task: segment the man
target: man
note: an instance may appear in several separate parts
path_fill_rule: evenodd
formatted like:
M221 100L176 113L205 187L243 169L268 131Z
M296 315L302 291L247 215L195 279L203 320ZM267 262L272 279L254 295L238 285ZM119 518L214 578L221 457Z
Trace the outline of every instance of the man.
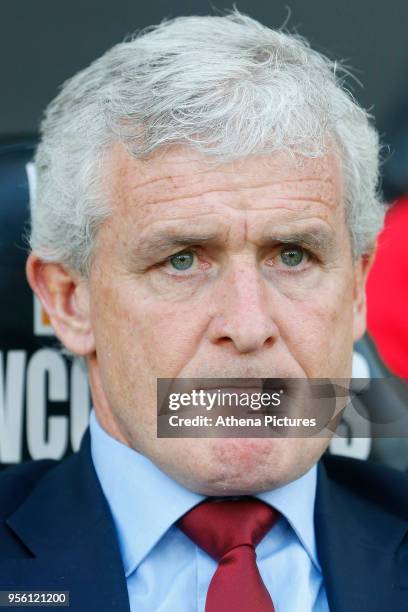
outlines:
M158 438L156 394L158 378L346 378L351 376L352 346L365 330L364 286L384 213L376 192L379 142L365 112L342 89L334 66L299 38L274 31L235 11L226 17L191 17L172 20L115 47L68 82L47 110L37 155L38 191L32 210L31 252L27 264L27 278L47 310L56 333L67 349L86 360L94 407L80 451L60 464L49 460L30 462L6 471L1 477L0 585L2 590L69 591L73 610L204 611L351 611L407 610L407 480L403 474L349 459L323 457L329 436L250 438Z

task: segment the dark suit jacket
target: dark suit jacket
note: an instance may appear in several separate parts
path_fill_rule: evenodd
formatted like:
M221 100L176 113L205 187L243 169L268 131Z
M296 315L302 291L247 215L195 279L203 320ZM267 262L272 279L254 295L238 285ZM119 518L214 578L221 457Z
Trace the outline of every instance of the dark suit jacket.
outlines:
M23 463L0 473L0 590L70 590L70 609L74 612L129 612L129 604L121 557L110 511L93 467L90 450L90 437L88 428L77 453L62 461L42 460ZM315 520L318 551L323 571L330 612L408 612L408 475L387 468L352 459L326 456L319 464Z

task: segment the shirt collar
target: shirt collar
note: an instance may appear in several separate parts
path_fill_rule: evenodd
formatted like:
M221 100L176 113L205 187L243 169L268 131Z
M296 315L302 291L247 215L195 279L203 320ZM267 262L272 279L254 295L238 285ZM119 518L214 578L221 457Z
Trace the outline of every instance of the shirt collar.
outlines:
M318 559L315 535L314 516L314 509L316 493L317 475L317 465L315 464L309 471L299 478L279 488L255 495L260 499L274 507L284 516L295 532L308 555L319 571L322 571Z
M102 488L111 510L117 532L126 578L130 575L154 547L170 527L186 512L205 499L205 496L190 491L175 481L163 472L148 458L109 435L100 424L93 408L90 417L91 453L95 469ZM317 558L313 520L317 470L315 465L310 471L300 478L278 489L256 495L260 499L276 508L287 520L294 530L303 546L318 569L320 568Z

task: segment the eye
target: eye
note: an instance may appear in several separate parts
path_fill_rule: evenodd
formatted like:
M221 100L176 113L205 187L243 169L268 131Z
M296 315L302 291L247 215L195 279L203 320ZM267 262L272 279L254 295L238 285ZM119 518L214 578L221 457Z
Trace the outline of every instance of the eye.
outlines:
M305 252L303 248L295 245L290 245L282 248L280 252L280 259L286 266L290 267L294 267L299 265L304 260L305 256Z
M169 264L175 269L179 271L187 270L191 268L194 262L195 253L193 251L189 251L185 250L169 257L168 260Z

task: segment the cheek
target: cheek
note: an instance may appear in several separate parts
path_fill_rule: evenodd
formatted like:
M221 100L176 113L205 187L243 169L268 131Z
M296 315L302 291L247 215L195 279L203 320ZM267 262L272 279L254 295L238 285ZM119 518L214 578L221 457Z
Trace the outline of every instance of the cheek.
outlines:
M113 286L113 284L101 283L98 287L98 294L93 319L97 324L97 344L104 345L101 355L105 352L115 355L123 370L130 372L144 372L154 377L175 377L194 355L207 322L203 302L176 302L146 297L143 291L136 291L132 283Z
M342 278L327 285L324 289L316 290L308 299L297 302L289 302L284 310L285 314L285 320L281 326L281 334L289 350L305 372L308 377L331 377L335 375L341 377L346 375L348 361L351 357L353 322L352 297L352 284Z
M207 324L206 310L203 303L197 304L192 302L184 303L164 302L160 300L156 302L150 301L148 307L139 313L140 327L140 339L142 343L144 353L149 356L149 361L156 364L155 369L162 377L175 377L193 358L197 351Z

